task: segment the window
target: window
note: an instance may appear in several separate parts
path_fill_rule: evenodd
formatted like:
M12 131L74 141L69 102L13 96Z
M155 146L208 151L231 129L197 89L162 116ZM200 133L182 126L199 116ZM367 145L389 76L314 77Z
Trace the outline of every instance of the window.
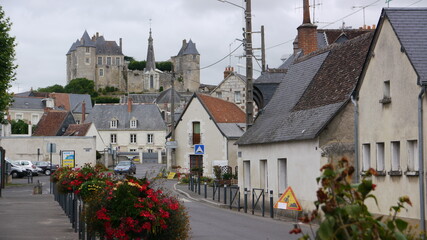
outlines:
M23 114L21 113L16 113L15 115L15 119L18 120L23 120Z
M249 189L247 190L251 189L251 176L250 169L251 171L250 161L243 161L243 172L244 186L242 187Z
M76 120L76 124L80 124L80 120Z
M136 119L132 119L130 122L130 128L136 128L137 126L137 120Z
M103 60L102 57L98 57L98 63L96 64L101 65L103 64Z
M377 165L376 170L380 172L385 170L385 164L384 153L385 155L384 143L381 142L376 144L377 150L377 158L376 163Z
M154 79L153 75L150 75L150 89L154 88Z
M31 121L32 124L35 125L38 123L39 119L39 115L37 114L32 114Z
M130 134L130 143L135 144L137 141L137 137L136 139L137 135L135 134Z
M120 57L116 57L116 65L120 65Z
M278 159L278 189L279 187L278 192L280 196L286 190L287 186L287 159Z
M362 169L363 171L367 171L369 170L371 161L370 160L370 152L371 154L370 148L370 144L363 144L362 147Z
M418 145L417 140L409 140L408 142L407 140L408 158L408 171L417 171L419 170L418 153Z
M104 69L99 69L99 76L102 76L100 77L104 76Z
M132 152L136 152L137 150L138 149L130 148L129 151Z
M86 64L90 64L90 58L85 58L85 62Z
M260 188L267 190L268 190L268 173L267 160L260 160Z
M148 149L148 151L147 149L148 153L153 153L153 149Z
M217 97L218 98L222 98L222 92L218 92L216 93Z
M118 126L118 120L114 119L112 120L111 120L110 124L110 128L117 128Z
M198 144L202 143L201 142L200 129L200 122L193 122L193 132L192 141L193 145Z
M153 144L153 134L147 134L147 143L149 144Z
M88 47L86 47L86 53L90 53L90 48Z
M400 142L398 141L393 141L395 142L391 142L391 171L399 171L400 169Z
M110 137L110 142L113 144L117 143L117 135L115 134L111 134Z
M111 57L107 57L107 65L111 65Z
M194 168L203 168L203 155L190 155L190 170Z
M241 92L239 91L235 91L234 97L235 101L235 103L240 103L241 101Z
M383 104L387 104L391 102L390 85L390 81L388 80L386 81L384 81L383 86L383 97L379 102Z

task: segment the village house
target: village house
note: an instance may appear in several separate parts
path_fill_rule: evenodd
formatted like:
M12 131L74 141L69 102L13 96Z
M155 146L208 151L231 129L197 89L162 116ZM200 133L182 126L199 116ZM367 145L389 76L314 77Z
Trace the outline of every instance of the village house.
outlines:
M174 151L175 161L173 164L189 171L195 168L203 168L203 175L213 177L213 166L231 166L234 170L237 165L237 147L234 143L244 133L245 114L238 106L233 103L217 98L199 93L195 93L184 110L180 118L176 120L175 133L175 140L177 143L177 147Z
M211 91L210 95L227 101L235 103L238 106L244 111L246 106L245 101L246 77L242 75L235 72L233 67L227 66L224 72L224 79L218 85L215 89Z
M427 8L385 8L382 12L361 78L354 96L358 101L358 143L359 167L362 173L370 168L376 169L378 175L371 178L377 186L375 192L378 202L378 207L374 201L369 202L369 210L374 213L388 215L390 206L395 205L399 197L405 195L409 196L412 202L412 207L408 207L407 211L402 211L399 215L417 223L420 219L425 221L425 213L421 212L425 194L425 186L423 173L426 169L421 167L426 157L424 149L426 149L425 139L427 135L424 120L427 116L423 110L426 102L427 68L427 27L424 23L427 19ZM421 220L421 226L425 231L425 223Z

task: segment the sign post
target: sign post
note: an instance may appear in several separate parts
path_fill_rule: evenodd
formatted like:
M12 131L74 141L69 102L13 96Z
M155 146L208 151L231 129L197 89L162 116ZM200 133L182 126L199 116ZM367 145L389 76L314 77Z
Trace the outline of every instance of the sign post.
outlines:
M56 144L54 143L48 143L47 148L47 152L51 153L50 154L50 165L52 169L52 153L55 153L56 151ZM51 180L50 182L50 191L51 195L53 191L53 185Z

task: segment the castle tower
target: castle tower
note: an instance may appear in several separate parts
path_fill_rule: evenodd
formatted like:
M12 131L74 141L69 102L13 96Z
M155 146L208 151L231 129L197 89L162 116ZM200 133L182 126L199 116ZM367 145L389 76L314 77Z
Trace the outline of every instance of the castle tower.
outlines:
M96 48L95 44L91 39L86 30L80 39L73 43L70 49L66 55L67 57L67 84L73 79L80 78L86 78L90 80L95 80L96 55Z
M156 68L154 52L153 40L152 35L151 26L150 28L148 42L147 57L146 62L146 66L144 70L143 87L145 89L151 92L157 92L160 87L160 75Z
M155 70L156 69L155 60L154 52L153 41L151 27L150 29L148 43L147 57L146 62L146 66L145 71Z
M187 91L194 92L198 91L200 84L200 55L196 48L196 44L191 41L191 38L188 44L184 38L182 46L177 56L172 57L172 61L175 72L178 80L175 84L177 91Z

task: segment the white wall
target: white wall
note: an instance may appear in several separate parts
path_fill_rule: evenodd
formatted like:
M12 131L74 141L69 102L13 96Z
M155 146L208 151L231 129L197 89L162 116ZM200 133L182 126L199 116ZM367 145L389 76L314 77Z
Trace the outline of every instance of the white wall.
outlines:
M239 185L241 189L248 188L261 188L260 165L260 160L267 160L268 176L268 190L273 190L274 197L273 201L278 201L279 193L283 193L285 189L279 189L278 183L279 179L278 173L279 169L278 159L286 159L287 163L287 185L291 186L296 196L304 211L309 211L314 209L314 202L316 199L316 192L318 188L316 179L320 174L320 165L321 151L318 147L318 140L297 141L269 144L249 145L239 145L239 149L242 153L242 157L238 161L239 174L238 179ZM244 179L245 175L243 161L250 161L250 171L251 187L244 186Z
M165 143L166 131L149 131L133 130L135 131L128 130L108 131L100 130L99 133L105 144L109 146L111 142L111 134L117 134L117 144L112 144L113 148L114 147L120 146L120 152L126 152L130 149L142 149L145 153L149 149L153 149L153 152L157 152L158 149L165 150ZM130 144L130 134L137 134L137 142ZM147 143L147 134L153 134L154 138L152 144Z
M385 20L374 50L375 55L370 61L359 94L359 118L360 140L359 144L360 170L363 162L362 149L362 144L370 144L370 150L371 168L377 169L376 143L384 141L384 155L386 176L373 177L373 182L378 186L373 193L378 198L379 207L372 200L368 203L371 212L389 215L389 207L396 204L399 196L408 195L413 203L413 207L409 207L407 211L402 211L399 216L410 218L419 218L419 200L418 177L404 175L408 165L407 140L418 140L417 104L418 96L421 89L417 84L417 76L405 53L401 51L401 46L389 22ZM387 173L391 170L391 141L400 141L400 164L401 176L391 176ZM391 103L383 104L378 101L383 98L384 81L390 81ZM424 107L427 105L424 99Z
M75 152L76 167L80 167L87 163L94 165L96 162L96 142L95 137L59 136L45 136L41 137L4 137L0 138L0 146L6 150L6 157L7 157L13 160L50 161L50 155L47 151L47 145L50 143L56 143L56 153L52 153L52 162L55 164L60 164L60 156L59 154L61 150L74 150ZM41 154L38 160L37 149L39 148Z

